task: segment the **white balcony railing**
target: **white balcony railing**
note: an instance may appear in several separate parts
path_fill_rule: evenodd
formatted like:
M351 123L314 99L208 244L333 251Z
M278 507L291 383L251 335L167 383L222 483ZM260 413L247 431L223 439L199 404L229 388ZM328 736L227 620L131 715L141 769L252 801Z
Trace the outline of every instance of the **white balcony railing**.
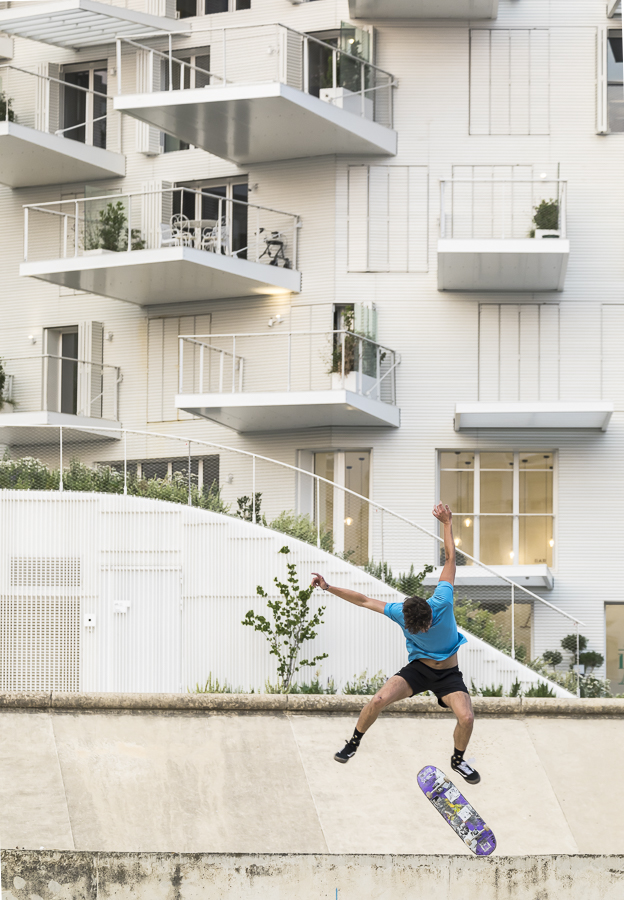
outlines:
M523 179L452 178L440 180L440 239L515 239L536 237L567 238L567 181L560 179Z
M122 380L120 367L50 354L38 356L3 358L2 363L7 375L8 389L5 385L3 413L56 412L85 417L115 421L119 421L119 386Z
M114 149L120 153L121 131L119 127L120 114L112 108L113 98L105 93L80 86L52 76L38 73L13 65L2 65L0 69L0 121L5 121L102 149L110 149L110 122L113 117L116 121L115 128L117 145Z
M341 389L392 405L396 404L396 371L400 361L400 354L364 336L342 330L326 332L304 331L239 334L188 335L179 337L179 394L321 391Z
M278 24L226 28L193 33L202 48L202 57L209 58L209 69L189 63L193 49L173 50L171 33L163 36L168 44L161 39L161 47L149 46L125 37L117 38L117 94L123 94L124 73L132 74L130 81L134 83L136 62L133 55L122 52L123 46L132 46L142 55L151 78L146 79L146 92L157 90L169 91L276 82L285 84L389 128L393 128L393 88L396 83L391 74L356 55L340 49L315 37Z
M221 197L203 189L172 188L162 190L117 194L24 206L24 261L72 258L171 247L188 247L208 253L228 256L281 268L297 268L298 216L238 200ZM189 204L198 213L189 212ZM187 209L187 214L177 210Z

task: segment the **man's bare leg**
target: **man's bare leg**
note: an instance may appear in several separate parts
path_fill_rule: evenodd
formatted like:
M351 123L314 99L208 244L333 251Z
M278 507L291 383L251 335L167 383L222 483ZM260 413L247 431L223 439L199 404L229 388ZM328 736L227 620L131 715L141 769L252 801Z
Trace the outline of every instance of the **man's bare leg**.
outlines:
M377 719L379 715L386 707L395 702L412 696L412 689L405 679L398 675L391 677L362 710L358 719L357 726L358 731L365 733Z
M377 719L381 711L391 704L412 695L412 690L408 683L400 676L395 675L389 679L362 710L359 717L353 737L348 740L345 747L334 755L336 762L345 763L354 755L358 748L362 736Z
M449 707L456 716L457 722L454 732L454 751L452 759L452 768L457 771L470 783L475 784L480 781L480 777L474 768L463 761L463 756L469 742L473 729L474 715L470 696L464 692L459 691L448 694L441 699ZM468 766L465 772L461 769Z

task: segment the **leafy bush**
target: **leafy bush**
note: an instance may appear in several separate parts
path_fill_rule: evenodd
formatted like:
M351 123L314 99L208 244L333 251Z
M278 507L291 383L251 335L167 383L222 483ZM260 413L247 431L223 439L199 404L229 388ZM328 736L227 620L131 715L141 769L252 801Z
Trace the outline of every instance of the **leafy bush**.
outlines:
M343 689L343 694L350 695L374 695L385 683L387 679L381 670L376 674L369 677L366 670L358 676L354 675L353 680L346 683Z
M553 698L556 696L553 690L544 682L538 682L538 684L531 687L524 693L524 697L534 697Z
M432 594L428 588L422 589L422 584L427 574L431 573L435 568L431 565L426 565L421 572L416 573L412 564L408 573L399 574L394 578L392 570L387 563L376 563L371 560L363 566L364 571L399 591L406 596L412 596L418 593L422 593Z
M7 399L5 396L7 377L6 373L4 369L3 362L2 358L0 356L0 411L3 409L4 405L8 403L9 405L14 406L18 405L15 402L15 401Z
M579 654L579 663L585 666L586 672L588 669L590 673L596 668L602 666L604 662L604 656L596 651L586 651Z
M533 217L533 222L536 229L545 230L557 230L559 226L559 205L558 201L554 199L542 200L535 208L535 213Z
M522 697L522 688L521 683L518 678L516 678L510 689L508 696L511 697Z
M483 697L504 697L503 689L503 685L501 684L497 686L483 687L480 692Z
M580 693L582 698L609 698L613 696L610 689L610 681L607 679L602 679L595 677L591 673L580 677Z
M8 98L4 92L0 91L0 121L16 122L17 118L12 106L13 101L12 98Z
M298 515L291 510L283 512L275 519L269 523L269 528L316 546L317 542L317 526L308 515ZM321 525L320 531L321 549L332 554L334 545L332 531Z
M204 685L197 683L193 691L188 691L189 693L204 694L217 694L246 693L241 687L233 690L227 681L220 682L218 678L213 678L211 672L209 675Z
M575 656L577 651L577 634L569 634L561 640L561 647ZM580 634L578 640L579 651L581 652L585 650L587 646L587 638Z
M106 207L98 211L98 221L87 226L85 240L85 250L103 249L115 252L126 251L128 247L128 222L124 203L120 200L115 203L111 202L107 203ZM141 237L140 229L132 229L131 237L132 241L132 250L145 249L145 242Z
M545 651L542 656L545 663L555 668L563 659L562 654L558 651Z
M510 636L496 619L494 614L485 608L477 601L462 599L455 599L455 616L458 627L463 628L473 635L485 641L494 647L506 653L511 654L511 643ZM527 653L526 648L523 644L515 644L515 658L522 662L526 662Z
M255 492L255 505L253 497L245 496L237 498L237 504L238 508L236 512L236 516L246 521L252 522L255 512L255 523L260 524L267 525L265 517L261 515L262 492Z

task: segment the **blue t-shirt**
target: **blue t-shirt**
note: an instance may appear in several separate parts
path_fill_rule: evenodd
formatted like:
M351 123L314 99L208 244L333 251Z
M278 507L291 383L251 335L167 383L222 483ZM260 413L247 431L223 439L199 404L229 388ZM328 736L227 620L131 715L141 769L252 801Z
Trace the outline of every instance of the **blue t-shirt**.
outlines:
M428 631L415 634L410 633L405 627L403 612L403 603L386 603L384 614L401 627L405 635L409 661L423 657L441 661L455 654L462 644L467 643L467 639L458 632L453 609L453 587L449 582L440 581L432 597L427 601L432 610L432 623Z

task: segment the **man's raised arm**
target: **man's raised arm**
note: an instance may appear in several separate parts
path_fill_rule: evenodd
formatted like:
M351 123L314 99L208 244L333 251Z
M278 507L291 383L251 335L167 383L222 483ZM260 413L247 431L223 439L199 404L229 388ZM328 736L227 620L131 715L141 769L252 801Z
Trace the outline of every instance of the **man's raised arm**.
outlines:
M320 574L312 572L313 576L312 583L313 587L318 587L333 594L342 599L355 605L369 609L383 614L386 603L383 601L368 597L356 591L330 586Z
M448 505L440 503L433 508L433 515L443 524L444 530L444 541L445 563L441 573L439 581L445 581L454 586L456 570L456 549L454 541L452 526L452 513Z

